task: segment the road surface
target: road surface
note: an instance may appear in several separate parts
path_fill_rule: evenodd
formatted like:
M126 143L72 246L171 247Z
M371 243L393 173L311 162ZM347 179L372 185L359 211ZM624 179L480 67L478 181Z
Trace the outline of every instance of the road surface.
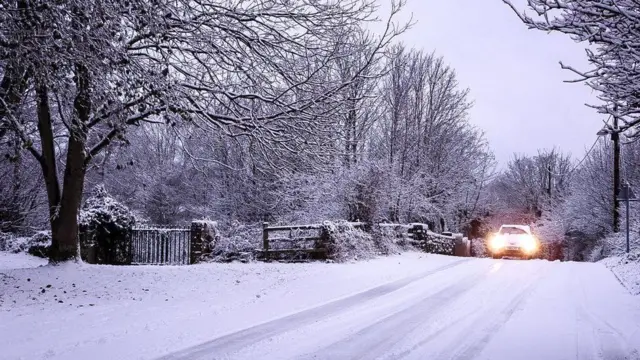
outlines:
M163 356L161 360L238 359L553 359L601 359L605 360L640 359L640 300L630 295L611 272L600 264L478 259L463 259L411 277L385 284L297 313L222 336L205 343Z

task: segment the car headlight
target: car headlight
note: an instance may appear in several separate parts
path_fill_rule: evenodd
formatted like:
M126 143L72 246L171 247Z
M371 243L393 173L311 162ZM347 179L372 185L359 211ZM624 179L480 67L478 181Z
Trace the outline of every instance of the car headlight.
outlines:
M497 234L491 238L489 243L490 249L494 252L501 250L505 245L505 240L501 235Z
M528 236L524 238L522 243L522 247L526 253L531 254L537 251L538 249L538 243L536 239L532 236Z

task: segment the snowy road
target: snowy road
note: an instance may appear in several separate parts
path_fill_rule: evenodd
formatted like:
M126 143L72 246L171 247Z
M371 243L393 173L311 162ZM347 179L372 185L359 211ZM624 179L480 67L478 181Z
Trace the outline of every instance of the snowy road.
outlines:
M521 261L464 259L291 315L222 336L205 343L165 356L162 360L191 359L482 359L640 359L640 302L623 288L609 270L599 264L553 263L542 261Z
M304 264L253 263L247 264L206 264L180 267L67 265L34 267L40 264L33 259L0 254L0 360L105 360L118 359L161 360L348 359L602 359L607 360L640 359L640 296L633 296L621 285L611 271L600 263L573 263L459 258L418 253L405 253L372 260L341 264L312 263Z

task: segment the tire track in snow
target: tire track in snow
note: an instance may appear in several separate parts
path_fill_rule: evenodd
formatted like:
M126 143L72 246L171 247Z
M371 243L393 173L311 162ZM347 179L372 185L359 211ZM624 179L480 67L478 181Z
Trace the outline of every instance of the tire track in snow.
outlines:
M449 346L437 354L432 354L430 358L443 359L454 359L458 360L471 359L480 353L499 329L507 322L519 307L535 289L543 274L538 274L515 294L507 304L497 309L498 315L491 309L478 309L470 314L472 317L478 315L471 323L461 329L458 325L469 320L463 316L448 322L442 326L430 329L429 335L402 352L391 354L383 359L401 359L418 357L423 359L421 349L429 350L429 346L443 337L448 338L445 333L450 330L463 333L463 338L459 337L453 341L449 338L447 342ZM499 286L510 288L513 282L518 282L517 278L513 278L511 282ZM433 347L438 348L441 344Z
M589 313L581 307L578 312L580 320L589 324L589 328L584 330L589 330L589 340L597 350L597 354L590 354L601 360L640 360L640 353L628 343L624 335L605 321Z
M312 353L297 357L297 359L369 359L377 358L392 346L405 338L406 334L421 326L432 315L444 309L453 300L475 288L485 278L494 270L469 276L462 281L451 284L421 300L416 304L385 317L347 337Z
M640 360L640 353L635 347L630 344L626 335L613 326L604 318L593 312L588 311L584 282L576 279L575 283L579 290L580 294L577 306L577 314L579 322L586 322L590 327L583 330L589 330L587 336L592 346L596 348L597 354L589 354L601 360Z
M469 327L469 334L482 328L482 336L458 348L455 354L449 358L457 360L468 360L472 359L480 354L491 340L506 323L510 320L512 316L521 306L525 302L529 299L531 294L536 288L539 283L549 270L547 267L544 272L537 274L535 278L528 283L516 296L512 298L504 308L500 310L498 316L485 317L481 317L475 320L473 324ZM475 339L471 335L470 339ZM458 351L462 348L462 352Z
M197 359L204 357L209 360L222 359L228 354L255 343L308 324L323 318L343 311L355 306L398 290L412 283L448 269L458 266L471 260L467 258L438 267L419 274L378 286L362 292L315 307L257 325L246 329L231 333L192 347L160 357L158 360Z

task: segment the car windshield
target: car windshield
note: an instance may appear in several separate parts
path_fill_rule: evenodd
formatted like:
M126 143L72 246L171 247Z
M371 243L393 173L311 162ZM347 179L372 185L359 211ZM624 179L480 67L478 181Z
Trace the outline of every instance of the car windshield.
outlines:
M500 229L500 234L508 234L513 235L528 234L523 229L514 227L504 227Z

